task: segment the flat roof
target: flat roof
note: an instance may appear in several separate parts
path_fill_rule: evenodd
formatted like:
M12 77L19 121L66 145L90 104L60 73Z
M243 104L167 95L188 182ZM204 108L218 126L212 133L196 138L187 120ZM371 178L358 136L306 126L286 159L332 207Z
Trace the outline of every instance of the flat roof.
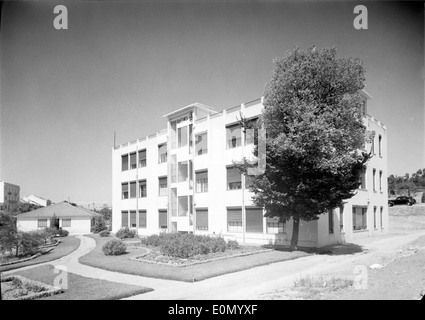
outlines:
M198 102L196 102L191 104L174 111L163 116L164 117L169 117L176 114L182 113L182 112L196 107L208 112L217 112L214 108Z

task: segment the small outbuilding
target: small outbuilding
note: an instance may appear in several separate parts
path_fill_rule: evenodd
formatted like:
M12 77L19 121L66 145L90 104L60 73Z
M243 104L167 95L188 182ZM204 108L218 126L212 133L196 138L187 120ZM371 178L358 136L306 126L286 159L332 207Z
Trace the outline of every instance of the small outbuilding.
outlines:
M72 205L66 202L60 202L62 203L55 204L17 215L17 226L18 230L26 232L40 230L49 227L53 227L52 222L58 228L63 228L61 229L66 230L71 234L87 234L91 232L91 228L94 218L101 215L97 213L81 207Z

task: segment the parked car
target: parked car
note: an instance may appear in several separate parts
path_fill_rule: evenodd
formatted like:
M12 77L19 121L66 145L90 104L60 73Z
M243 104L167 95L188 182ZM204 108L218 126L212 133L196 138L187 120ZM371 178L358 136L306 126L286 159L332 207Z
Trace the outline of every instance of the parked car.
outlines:
M406 205L410 206L416 203L416 201L414 198L407 196L400 196L396 198L388 201L388 204L390 207L394 205Z

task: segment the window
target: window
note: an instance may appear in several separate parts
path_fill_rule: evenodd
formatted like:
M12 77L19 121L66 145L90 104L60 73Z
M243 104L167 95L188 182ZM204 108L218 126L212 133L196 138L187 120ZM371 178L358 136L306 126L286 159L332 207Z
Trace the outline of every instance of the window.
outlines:
M380 134L378 137L378 144L379 152L379 156L382 157L382 137Z
M227 168L227 190L230 190L241 189L242 185L241 184L241 175L239 171L236 167L231 167Z
M331 209L329 210L328 211L328 218L329 230L329 234L333 234L334 232L334 214L332 209Z
M377 208L375 205L373 209L374 221L374 229L377 229Z
M159 179L158 177L159 185L159 196L167 196L168 194L167 181L167 177L160 177Z
M37 224L38 224L38 228L47 228L47 219L38 219Z
M144 198L147 197L147 184L146 180L143 180L139 181L139 196L140 198Z
M344 227L344 206L340 206L339 211L340 209L340 230L342 231Z
M139 228L146 228L147 226L147 211L145 210L139 210Z
M263 233L263 212L262 208L246 208L246 232L261 233Z
M367 186L366 185L366 167L363 167L361 171L361 173L359 179L359 185L360 189L361 189L365 190Z
M241 146L241 126L238 124L234 124L236 125L227 126L226 128L226 132L227 148L233 148Z
M268 217L267 218L267 233L271 233L274 234L279 233L283 233L284 231L284 226L285 224L281 222L279 222L279 218L275 217L272 218Z
M71 219L62 219L62 227L71 227Z
M208 230L208 209L196 209L196 230Z
M177 193L177 188L172 188L171 191L171 201L170 205L171 209L171 213L173 217L177 216L177 200L178 202Z
M383 228L383 208L381 205L380 210L380 227Z
M373 169L373 191L376 192L376 169Z
M131 155L130 153L130 169L136 169L137 164L136 157L137 156L136 153L132 153Z
M196 192L199 193L204 192L208 192L208 171L206 170L204 171L202 171L196 172Z
M248 121L248 126L250 126L254 128L245 128L244 144L246 145L251 144L258 145L258 129L254 127L256 125L258 118L253 119Z
M243 231L242 226L242 209L240 208L236 208L232 209L227 209L227 213L228 229L229 232L241 232Z
M187 126L183 126L185 127L178 128L178 146L179 148L187 146L188 142L188 128Z
M130 198L136 198L136 181L132 181L131 183L130 181Z
M383 187L383 183L382 176L383 176L382 171L379 171L379 191L382 192L383 192L382 185Z
M122 211L122 228L128 227L128 211Z
M179 196L178 199L178 216L187 216L188 212L188 196Z
M122 155L122 171L124 171L128 170L128 155Z
M159 164L167 162L167 144L162 144L158 146L158 162Z
M129 195L128 190L128 183L122 183L122 199L128 199Z
M158 211L159 219L159 228L162 229L167 229L168 225L167 227L167 210L160 210Z
M362 230L367 228L367 207L355 206L353 206L353 230Z
M146 167L147 163L146 156L146 150L143 150L139 151L139 168L142 167Z
M178 163L178 182L183 182L188 180L188 163L187 161L183 161Z
M135 228L137 227L136 220L136 211L130 211L130 227Z
M197 134L195 137L195 155L200 155L207 154L208 150L207 137L207 132L203 132L205 133Z

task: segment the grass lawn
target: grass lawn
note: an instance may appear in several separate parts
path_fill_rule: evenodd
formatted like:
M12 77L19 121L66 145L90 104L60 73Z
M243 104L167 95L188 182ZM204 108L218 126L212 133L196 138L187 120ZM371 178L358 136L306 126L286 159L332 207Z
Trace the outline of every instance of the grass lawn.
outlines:
M61 242L60 244L56 246L53 250L46 254L40 256L34 259L19 263L3 266L0 267L0 272L2 272L19 268L26 266L33 265L58 259L71 253L77 249L80 245L80 241L77 237L69 236L68 237L60 238Z
M131 257L137 256L144 252L143 248L137 249L129 249L127 254L119 256L105 256L102 250L103 244L112 238L108 237L103 238L96 235L89 235L95 239L97 244L96 248L86 255L80 258L79 262L83 264L107 270L136 275L157 278L192 282L247 269L276 262L295 259L309 254L299 251L292 252L276 251L271 251L249 255L250 256L235 257L227 259L208 262L196 265L181 267L175 267L148 263L130 260Z
M68 274L68 289L63 293L39 299L42 300L110 300L119 299L152 291L152 289L144 287L117 283L103 280L89 278L69 273ZM54 267L51 265L44 265L42 266L33 268L26 270L13 273L13 275L20 275L26 278L44 283L46 284L53 285L54 280L59 274L54 272Z

